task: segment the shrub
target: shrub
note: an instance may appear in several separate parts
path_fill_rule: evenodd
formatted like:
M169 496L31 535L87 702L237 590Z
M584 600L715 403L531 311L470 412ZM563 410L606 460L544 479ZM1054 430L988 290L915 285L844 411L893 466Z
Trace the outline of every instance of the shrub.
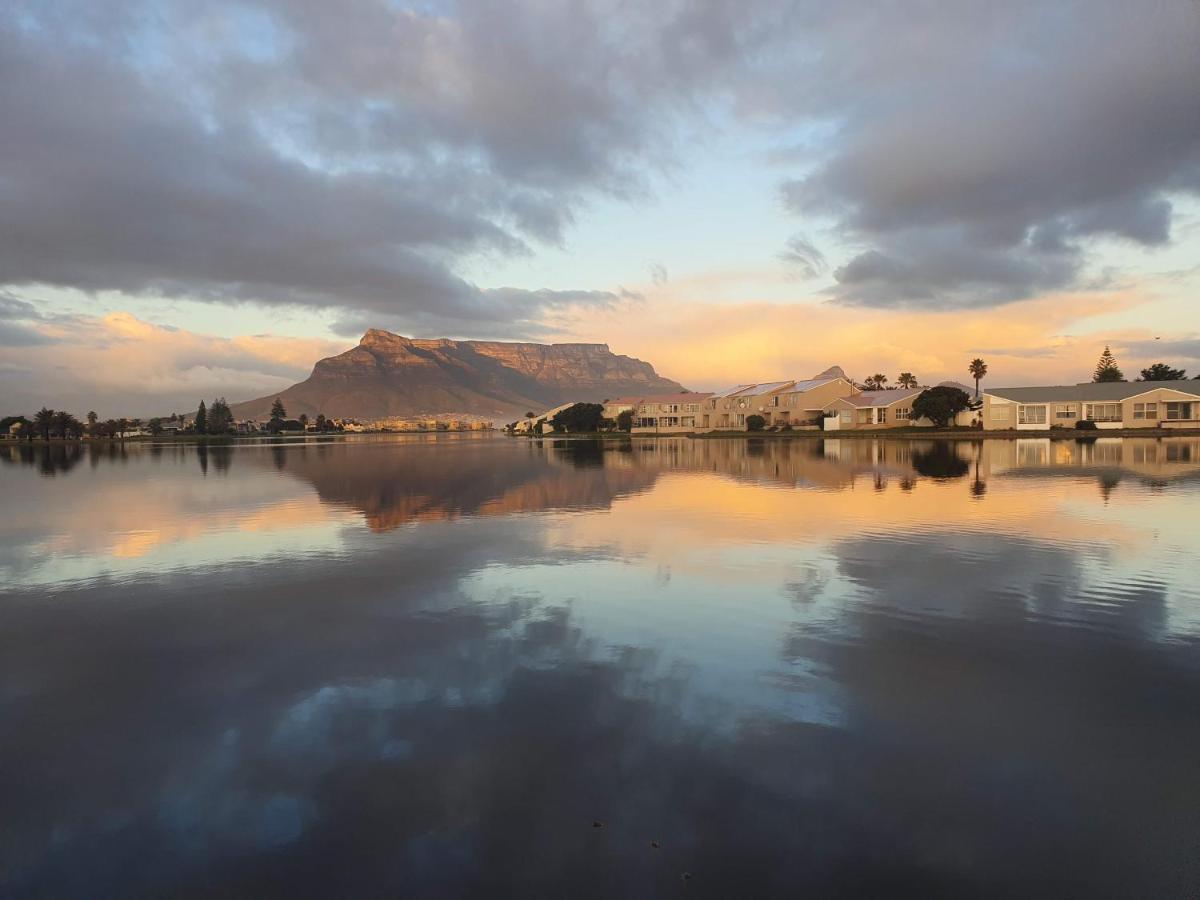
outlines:
M950 386L938 386L924 390L912 403L911 414L913 421L923 418L930 419L938 428L945 428L955 417L960 412L967 409L970 399L964 391Z
M752 414L746 418L746 426L748 431L761 431L764 429L766 422L763 416L756 414Z
M1076 421L1075 426L1076 430L1097 430L1097 426L1095 422L1087 419L1081 419Z

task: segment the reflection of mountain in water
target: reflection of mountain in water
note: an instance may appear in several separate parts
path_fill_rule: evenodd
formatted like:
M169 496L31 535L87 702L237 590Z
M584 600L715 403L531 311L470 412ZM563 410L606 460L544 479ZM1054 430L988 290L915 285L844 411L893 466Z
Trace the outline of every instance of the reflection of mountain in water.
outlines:
M551 440L531 442L518 448L495 445L494 441L447 440L441 441L384 442L293 447L272 457L272 464L310 483L324 502L360 509L372 530L385 531L411 522L452 519L467 516L495 516L552 509L606 508L620 495L638 492L652 486L659 469L605 461L620 454L618 445L591 442Z

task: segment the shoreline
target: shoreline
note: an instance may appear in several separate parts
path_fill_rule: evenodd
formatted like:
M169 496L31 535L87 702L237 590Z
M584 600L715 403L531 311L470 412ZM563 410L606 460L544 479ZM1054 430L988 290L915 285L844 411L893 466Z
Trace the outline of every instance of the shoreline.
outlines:
M779 440L906 439L919 438L972 441L979 440L1012 440L1034 438L1048 438L1054 440L1092 440L1102 437L1131 437L1152 438L1200 436L1200 428L1180 429L1125 429L1081 430L1070 429L982 431L975 429L942 430L893 428L872 430L824 431L759 432L729 431L696 433L688 432L626 433L599 432L595 433L548 433L540 435L512 435L518 438L588 439L681 438L705 440L720 440L754 438Z

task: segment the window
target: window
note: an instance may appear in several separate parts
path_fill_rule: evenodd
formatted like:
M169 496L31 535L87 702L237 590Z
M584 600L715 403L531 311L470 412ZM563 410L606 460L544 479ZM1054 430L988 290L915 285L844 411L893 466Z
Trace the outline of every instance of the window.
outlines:
M840 419L841 423L847 425L852 424L852 411L842 411L840 414Z
M885 424L887 420L887 412L886 408L879 408L878 413L878 417L877 424Z
M1055 417L1059 419L1077 418L1077 408L1075 404L1057 404L1055 407Z
M911 420L911 408L897 408L895 411L895 419L898 421L907 420Z
M1157 403L1135 403L1133 409L1133 419L1157 419Z
M1122 419L1121 408L1121 404L1117 403L1096 403L1092 404L1086 404L1087 418L1092 421L1099 422L1120 422Z
M776 407L780 406L780 398L777 394L771 398L771 406Z
M1167 420L1188 420L1192 418L1192 408L1193 404L1190 402L1165 402Z
M1030 425L1039 424L1043 425L1047 423L1047 405L1023 405L1018 405L1018 424L1025 425Z
M1010 406L1006 404L1001 405L993 405L991 408L991 417L993 421L1010 421Z

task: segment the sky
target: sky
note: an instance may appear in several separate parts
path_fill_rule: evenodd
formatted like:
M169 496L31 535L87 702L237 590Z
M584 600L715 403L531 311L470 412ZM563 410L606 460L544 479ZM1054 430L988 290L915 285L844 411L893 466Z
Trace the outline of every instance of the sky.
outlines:
M193 409L200 398L252 399L306 377L316 359L349 349L369 326L418 337L604 342L694 389L808 376L837 363L855 377L911 371L924 382L965 378L969 360L984 357L992 386L1086 381L1106 344L1129 376L1159 359L1200 375L1200 4L1192 0L849 3L724 0L510 0L503 2L105 0L10 0L0 7L0 415L50 407L144 416Z

